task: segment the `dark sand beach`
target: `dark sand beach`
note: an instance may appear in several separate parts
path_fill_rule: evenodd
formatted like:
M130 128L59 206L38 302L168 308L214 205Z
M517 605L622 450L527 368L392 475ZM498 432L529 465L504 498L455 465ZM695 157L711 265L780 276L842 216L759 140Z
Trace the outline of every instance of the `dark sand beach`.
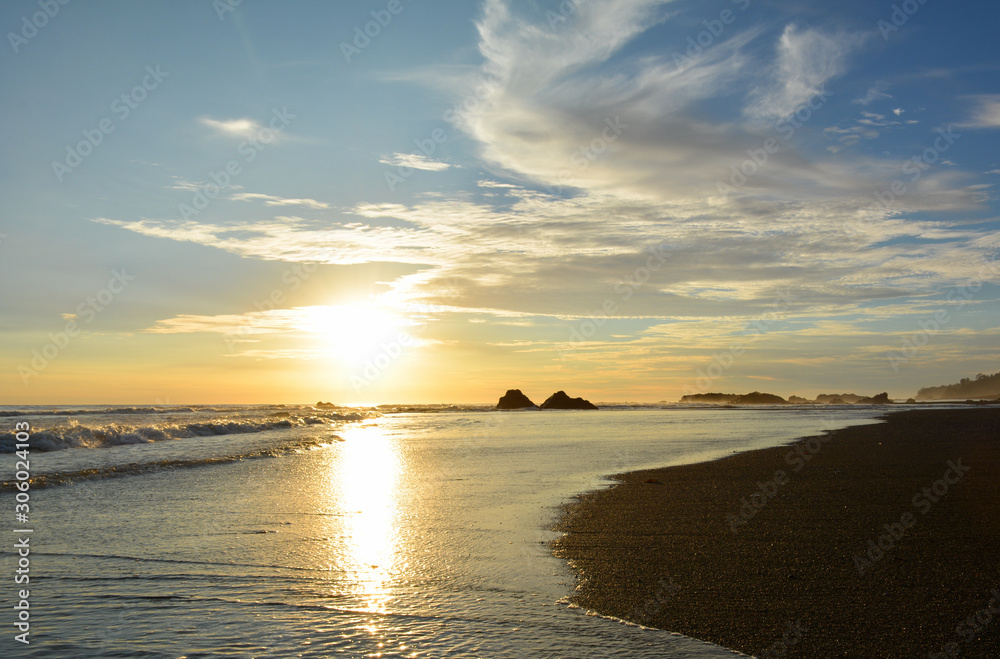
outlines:
M600 613L673 631L762 657L1000 657L1000 408L907 411L888 415L885 423L844 429L784 447L750 452L707 463L628 473L611 489L588 493L569 505L559 528L567 534L556 543L557 554L569 559L581 578L574 602Z

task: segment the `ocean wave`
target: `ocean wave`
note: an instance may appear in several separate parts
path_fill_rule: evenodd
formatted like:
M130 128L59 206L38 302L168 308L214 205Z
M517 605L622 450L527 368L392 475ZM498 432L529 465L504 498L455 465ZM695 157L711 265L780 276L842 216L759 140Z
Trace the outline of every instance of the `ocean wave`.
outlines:
M479 404L453 405L455 404L385 404L379 405L374 408L384 414L418 414L441 413L457 413L486 412L495 410L493 405Z
M224 464L252 459L273 458L319 448L343 441L339 436L333 435L320 438L315 437L305 438L285 445L254 450L232 455L185 459L175 459L105 466L33 476L30 480L31 489L36 489L69 484L98 479L131 476L172 469ZM17 481L1 481L0 492L14 490Z
M97 409L48 409L34 410L30 409L0 410L0 417L16 417L29 416L33 417L97 415L116 414L124 415L190 413L197 411L212 411L210 410L197 410L191 407L177 406L173 407L113 407Z
M140 444L194 437L254 433L277 429L321 425L339 421L359 421L378 415L368 412L356 412L344 414L333 412L318 412L305 416L300 416L229 419L224 418L188 423L169 423L146 425L133 425L118 423L90 426L71 420L67 423L47 428L36 428L31 431L30 446L32 451L47 452L69 449L94 449L133 444ZM17 442L15 432L0 432L0 453L13 453Z

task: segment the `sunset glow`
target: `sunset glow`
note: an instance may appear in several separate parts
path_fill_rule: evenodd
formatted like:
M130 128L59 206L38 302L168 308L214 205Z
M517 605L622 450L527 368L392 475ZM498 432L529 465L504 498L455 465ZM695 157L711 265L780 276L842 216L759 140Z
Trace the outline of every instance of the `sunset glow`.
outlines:
M760 3L743 0L639 0L523 3L487 1L401 4L394 15L381 3L178 3L149 34L145 4L117 3L63 11L23 44L16 38L1 76L22 101L7 97L0 263L5 278L1 392L12 403L299 402L305 401L490 402L512 386L547 392L570 387L596 400L672 401L690 392L768 390L784 396L864 389L906 399L919 389L997 370L1000 341L996 53L989 27L998 7L974 1L973 14L926 2L894 18L891 3ZM21 25L21 8L5 5L5 25ZM114 58L95 43L115 43Z

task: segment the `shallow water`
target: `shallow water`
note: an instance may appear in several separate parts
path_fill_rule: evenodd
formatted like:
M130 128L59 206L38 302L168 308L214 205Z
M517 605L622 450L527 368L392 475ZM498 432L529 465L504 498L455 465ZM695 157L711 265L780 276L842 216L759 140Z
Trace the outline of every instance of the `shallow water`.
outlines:
M779 444L829 428L871 421L883 411L876 408L808 409L641 409L588 412L489 412L478 409L392 414L348 421L331 411L319 422L213 436L191 436L144 443L68 449L32 455L33 474L49 476L51 486L31 491L31 646L13 643L13 624L0 637L2 656L119 657L239 656L244 657L724 657L735 653L696 640L590 615L565 603L574 586L574 574L547 549L558 506L577 493L609 484L602 476L634 469L716 458L737 451ZM266 417L290 409L291 419L315 415L308 409L267 407L113 414L113 422L143 426ZM74 416L79 424L96 428L102 417L89 412ZM11 610L15 585L0 589L0 606ZM29 415L36 430L66 421ZM0 505L13 510L13 493L3 493ZM13 556L5 546L4 565L13 570Z

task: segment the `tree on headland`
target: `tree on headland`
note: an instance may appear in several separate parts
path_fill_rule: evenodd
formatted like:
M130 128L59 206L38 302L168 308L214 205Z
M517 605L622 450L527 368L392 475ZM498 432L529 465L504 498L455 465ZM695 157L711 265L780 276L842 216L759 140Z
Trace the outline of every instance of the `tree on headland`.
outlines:
M916 400L961 399L982 399L995 398L1000 395L1000 372L990 375L980 373L976 375L975 379L963 378L957 383L946 385L922 388L917 392Z

